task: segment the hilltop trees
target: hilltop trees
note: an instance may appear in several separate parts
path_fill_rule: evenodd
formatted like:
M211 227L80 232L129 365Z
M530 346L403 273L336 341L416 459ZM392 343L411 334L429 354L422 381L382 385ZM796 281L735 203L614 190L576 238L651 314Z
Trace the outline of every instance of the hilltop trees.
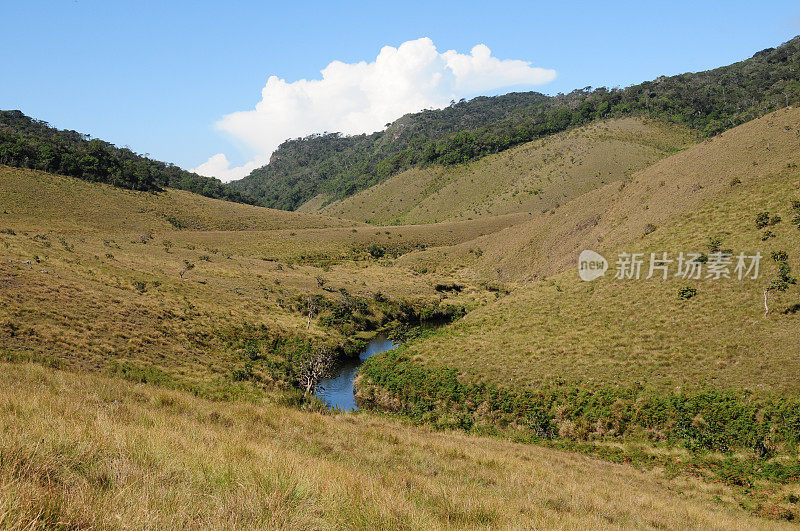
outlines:
M127 148L119 148L110 143L72 131L53 129L46 122L35 120L18 111L0 111L0 164L33 169L75 177L93 182L100 182L139 191L157 191L166 186L186 190L209 197L241 202L251 202L241 193L233 190L216 179L198 175L169 164L153 160L138 154Z

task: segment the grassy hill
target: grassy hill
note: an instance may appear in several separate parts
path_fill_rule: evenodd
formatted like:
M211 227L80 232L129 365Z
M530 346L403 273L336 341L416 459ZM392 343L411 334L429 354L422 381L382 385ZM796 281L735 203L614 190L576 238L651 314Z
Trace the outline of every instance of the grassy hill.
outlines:
M431 333L399 350L369 359L358 384L363 402L445 426L460 426L480 432L493 427L527 430L535 436L569 441L589 452L604 452L623 441L636 441L657 448L678 446L725 455L743 485L763 494L777 488L785 497L784 482L797 479L797 470L779 479L759 475L760 467L796 466L800 435L796 414L800 400L800 351L798 347L800 292L796 283L769 293L769 314L765 316L764 293L779 276L779 263L771 258L776 250L785 252L790 281L796 279L800 264L800 109L789 108L750 122L641 170L622 183L610 184L512 228L450 248L434 249L402 257L401 263L513 288L510 295L476 309L449 328ZM763 255L759 280L659 278L646 280L650 253L705 253L718 251ZM576 276L577 258L582 249L594 249L609 259L610 271L592 283L583 282ZM618 252L642 252L646 260L641 280L614 280ZM718 474L725 462L713 460L696 468ZM767 227L756 222L769 212Z
M187 191L168 189L158 192L128 190L106 184L92 183L78 179L36 171L0 166L0 203L2 209L0 223L12 227L58 231L80 230L141 232L185 229L196 230L262 230L282 228L317 228L350 226L354 223L322 216L293 214L283 211L252 206L204 197Z
M263 205L290 210L294 210L315 195L346 196L375 184L395 171L387 162L410 145L417 145L421 139L440 139L461 131L475 131L489 123L506 119L530 107L546 104L548 97L537 92L508 94L496 97L478 97L468 101L453 102L449 107L439 110L427 110L406 115L387 125L387 130L367 135L344 136L338 133L319 134L285 141L273 154L269 164L255 170L245 178L231 183L233 188L259 200Z
M477 308L495 299L495 293L478 282L464 284L461 292L437 290L437 285L456 282L452 276L399 266L397 258L418 249L455 246L529 219L523 214L432 225L376 227L207 199L177 191L137 192L34 171L0 167L0 355L4 381L0 394L0 527L116 527L120 523L166 527L380 527L473 528L477 526L571 526L589 522L604 526L747 526L767 523L735 508L740 497L731 487L500 439L441 432L369 414L331 415L297 393L297 365L308 349L333 348L348 354L377 327L413 323L413 313L453 305ZM307 302L311 296L318 306L309 326ZM386 254L378 259L369 250L380 246Z
M434 250L408 257L408 265L435 267L446 262L448 270L462 268L493 280L525 281L548 276L574 266L579 253L585 248L610 253L639 240L648 241L667 233L683 234L681 216L692 215L701 204L716 201L717 197L735 196L739 200L750 202L748 183L762 182L776 194L790 195L774 178L779 175L786 175L790 183L797 163L797 108L791 108L748 123L667 158L617 183L610 183L562 205L554 210L536 214L528 221L493 237L467 242L457 248L440 250L445 256ZM708 237L716 232L710 228L696 235L691 247L704 248ZM739 227L755 225L749 215L740 219L730 218ZM668 228L653 232L651 236L644 235L648 225ZM721 222L718 229L722 237L733 229ZM477 248L482 252L480 258L475 255Z
M693 145L686 129L633 118L598 123L430 176L431 193L419 195L431 214L409 210L400 221L448 219L440 223L377 226L315 214L280 211L205 198L182 191L139 192L38 171L0 166L0 371L0 527L112 527L128 522L168 527L432 528L519 527L769 527L800 517L800 350L800 288L792 282L768 294L769 314L764 316L763 297L775 279L793 280L800 271L800 108L788 107ZM616 253L729 252L764 255L759 280L613 280ZM301 391L303 372L317 355L352 356L378 331L404 338L403 347L369 358L356 384L363 411L355 414L330 413ZM611 269L604 278L585 284L574 275L577 254L590 248L607 256ZM452 210L444 208L449 186L475 198ZM435 331L416 327L428 318L445 319L467 315ZM507 170L517 196L490 188ZM412 178L386 181L411 191ZM543 187L520 204L522 189Z
M697 139L688 129L651 120L630 118L600 122L541 140L528 143L478 161L456 166L433 166L405 171L355 195L320 208L326 198L315 198L297 210L305 212L320 212L334 216L373 223L433 223L446 220L465 219L519 212L540 212L557 206L602 185L619 181L670 153L688 147Z
M506 216L438 225L380 228L327 217L267 209L206 198L182 191L140 192L29 170L0 167L0 350L6 357L42 360L64 366L103 371L137 372L142 378L159 380L203 394L234 394L281 385L295 386L292 359L304 348L356 349L356 332L369 332L399 320L413 320L422 308L455 303L472 306L488 294L479 289L445 295L435 289L438 283L453 281L447 275L425 274L392 265L396 257L417 249L450 246L506 228L527 216ZM243 383L233 377L237 370L256 370L257 376ZM315 308L308 327L309 304Z
M620 383L644 380L664 386L712 386L799 392L800 354L795 341L800 325L796 315L779 313L800 300L797 286L772 296L773 312L764 319L763 292L777 272L777 265L770 257L771 251L784 250L795 270L800 269L800 217L793 201L800 200L800 143L800 108L791 108L760 118L637 172L624 185L614 184L582 196L550 212L490 236L449 248L434 249L403 257L400 262L413 267L438 267L452 274L521 283L520 288L507 298L475 311L440 337L415 345L415 353L436 364L465 365L494 381L536 385L557 377ZM674 259L680 251L710 254L712 237L723 250L764 254L762 278L756 281L668 280L621 281L612 279L618 252L669 253ZM582 249L594 249L609 258L610 269L606 277L591 283L581 282L576 276L577 258ZM769 228L757 228L756 216L763 211L782 220ZM697 288L697 296L681 301L676 294L685 284Z

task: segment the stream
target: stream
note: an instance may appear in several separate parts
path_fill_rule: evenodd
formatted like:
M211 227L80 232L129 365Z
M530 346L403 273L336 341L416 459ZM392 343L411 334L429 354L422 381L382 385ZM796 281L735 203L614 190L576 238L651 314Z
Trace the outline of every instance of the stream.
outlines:
M330 378L322 380L315 394L330 408L337 408L343 411L350 411L357 410L354 393L354 381L358 368L370 356L396 348L399 344L380 334L372 339L364 350L360 353L358 358L344 360L337 368L335 374Z

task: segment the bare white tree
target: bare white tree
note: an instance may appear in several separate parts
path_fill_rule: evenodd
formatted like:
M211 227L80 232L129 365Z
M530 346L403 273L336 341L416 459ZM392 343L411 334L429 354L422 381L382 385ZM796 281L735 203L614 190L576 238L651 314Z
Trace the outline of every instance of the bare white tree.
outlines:
M316 307L316 302L315 298L310 295L307 298L308 315L307 326L307 331L310 327L311 319L316 311L317 305Z
M315 391L320 381L328 375L333 366L335 359L332 351L327 346L317 350L313 350L302 356L300 360L300 367L298 379L300 384L304 389L307 395Z

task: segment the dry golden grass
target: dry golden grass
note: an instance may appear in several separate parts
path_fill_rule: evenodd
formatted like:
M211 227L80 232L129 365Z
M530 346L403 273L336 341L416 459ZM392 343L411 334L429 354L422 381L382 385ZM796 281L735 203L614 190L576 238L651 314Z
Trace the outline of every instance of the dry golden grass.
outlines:
M79 375L26 364L0 364L4 382L0 390L0 527L8 529L61 528L221 529L226 528L348 529L715 528L778 528L782 524L753 518L732 505L724 486L705 486L687 479L669 481L628 467L537 447L451 433L437 433L365 415L319 415L271 404L213 403L184 394L85 374Z
M317 326L316 318L306 332L307 317L296 301L309 293L337 299L339 290L370 299L377 291L388 297L426 304L445 298L433 288L443 277L395 267L392 259L373 260L365 250L372 243L403 252L426 246L452 245L503 229L525 217L516 215L427 226L371 227L319 217L221 202L170 190L158 195L138 193L33 171L0 168L0 321L0 352L58 360L70 366L97 371L123 361L152 366L183 382L213 390L229 386L231 371L241 360L219 336L219 331L245 323L315 336L343 339L336 331ZM162 214L169 211L176 217L213 230L177 230ZM486 295L471 289L453 297L465 304L474 304ZM219 230L229 224L240 228L266 227L262 230ZM329 226L302 228L310 223L326 222ZM195 266L180 277L187 263Z
M525 144L504 152L464 165L408 170L358 194L321 208L323 198L314 198L299 210L309 212L320 212L334 216L380 223L426 223L477 218L519 212L539 212L553 208L602 185L618 181L666 156L669 152L687 147L696 141L694 135L682 128L648 120L629 118L601 122Z
M777 270L769 252L780 249L787 252L796 277L800 271L800 232L793 222L792 200L800 200L800 109L786 109L739 127L635 174L624 188L617 185L581 197L548 215L452 249L435 249L401 261L410 265L445 264L450 273L462 263L464 276L527 280L511 296L475 311L440 336L415 344L412 348L425 362L463 368L475 375L507 385L535 385L559 377L616 384L645 381L663 388L705 386L800 393L800 317L779 312L800 300L798 287L771 297L772 313L764 319L763 293ZM680 252L708 252L708 238L721 237L721 248L749 254L762 251L762 276L758 281L612 280L617 252L669 252L673 259ZM587 247L605 254L611 265L606 277L591 283L581 283L576 274L578 253ZM757 214L766 210L784 219L770 229L775 236L764 242L755 222ZM690 300L678 300L678 289L686 285L696 287L699 294ZM645 236L645 224L657 225L655 232ZM482 257L468 252L483 249ZM742 182L731 185L734 176ZM566 270L544 280L544 276Z
M769 115L660 162L624 180L602 186L585 175L558 193L579 197L546 214L518 213L436 224L382 227L219 202L171 191L158 195L134 193L35 172L0 169L0 355L56 362L81 374L21 364L0 364L0 527L222 527L353 528L754 527L776 525L744 515L724 486L646 472L545 449L403 425L366 414L331 416L282 407L265 393L241 392L255 403L212 403L181 393L108 379L95 374L122 360L156 368L170 378L218 396L229 390L237 358L215 332L250 322L321 337L337 334L314 324L305 332L306 315L288 303L294 298L326 289L370 297L379 291L390 297L481 306L453 327L409 346L424 362L461 368L463 373L509 385L534 385L554 376L616 383L646 380L660 387L709 385L795 393L800 376L799 316L761 313L763 283L697 282L698 296L679 302L676 290L687 282L579 283L571 269L580 249L654 251L703 250L709 236L722 236L724 248L747 251L785 249L799 272L800 240L789 211L789 200L800 199L798 178L800 111L794 108ZM659 137L649 146L636 121L596 127L611 127L614 144L659 158L674 137ZM763 243L753 219L762 210L783 216L773 239ZM397 259L371 260L363 250L372 243L407 253ZM455 279L467 287L459 294L441 295L434 284ZM485 282L503 282L512 292L496 301ZM796 289L773 299L775 309L800 300ZM577 160L592 161L590 152L574 152ZM186 261L196 266L180 279ZM626 141L622 124L635 128ZM659 227L644 237L648 222Z
M800 163L800 109L790 107L733 129L685 151L673 155L635 174L621 183L612 183L583 195L550 212L534 216L531 220L484 238L465 243L453 249L438 249L408 257L405 265L435 269L437 264L446 264L450 268L465 266L487 278L524 281L558 273L573 266L583 248L612 253L626 246L674 233L674 242L682 246L703 243L713 230L730 232L734 229L751 231L756 213L773 207L786 211L790 195L797 183L798 169L790 165ZM715 202L728 200L735 204L748 200L751 187L758 193L784 196L779 202L759 204L754 199L730 217L718 218L722 210ZM707 208L706 219L697 219L695 234L681 232L682 216L690 215L703 205ZM643 238L648 223L661 228L648 239ZM703 223L711 223L712 214L718 217L716 227L702 228ZM730 186L735 177L742 181L741 185ZM470 250L483 252L479 260ZM784 216L784 226L790 220Z
M301 228L354 226L353 222L314 215L305 215L211 199L185 191L168 189L160 193L138 192L41 172L0 166L0 224L22 226L29 230L46 230L50 231L87 230L138 232L171 230L175 228L168 218L186 228L197 230L261 230L281 228Z

